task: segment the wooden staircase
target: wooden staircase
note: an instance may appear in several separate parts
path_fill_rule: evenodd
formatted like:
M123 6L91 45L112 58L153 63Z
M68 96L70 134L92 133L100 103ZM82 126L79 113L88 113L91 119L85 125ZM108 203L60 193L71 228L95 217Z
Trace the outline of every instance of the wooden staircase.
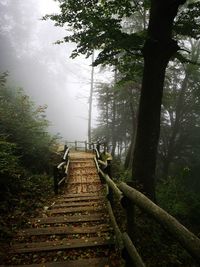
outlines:
M14 265L50 267L82 267L86 266L95 267L102 267L121 266L115 250L113 230L111 226L107 209L107 202L104 185L101 182L96 167L93 154L81 152L70 153L69 176L66 183L63 194L56 197L50 207L46 207L39 218L35 218L30 221L30 228L19 231L10 248L6 265L12 266Z

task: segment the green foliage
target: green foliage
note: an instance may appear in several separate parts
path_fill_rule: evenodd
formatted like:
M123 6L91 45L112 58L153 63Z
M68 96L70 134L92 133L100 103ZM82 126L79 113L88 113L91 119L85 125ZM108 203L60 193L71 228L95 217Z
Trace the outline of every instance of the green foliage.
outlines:
M99 53L94 65L103 64L116 65L121 72L124 70L127 74L131 75L136 61L140 61L141 53L147 34L147 25L149 17L150 1L120 1L116 0L108 1L79 0L75 1L58 0L60 7L60 14L45 15L44 19L50 19L54 21L56 26L66 27L68 30L68 35L62 40L56 43L69 42L73 42L77 44L76 48L72 53L72 58L83 53L87 57L91 55L95 48ZM199 15L200 5L198 1L192 1L192 3L185 5L181 8L174 25L174 34L178 35L179 40L189 37L198 39L200 34L200 26ZM179 53L177 57L184 59L183 55Z
M51 147L54 143L54 139L47 133L47 128L49 124L45 117L46 106L35 107L34 103L31 101L27 95L25 95L22 89L18 89L8 88L4 82L1 86L0 91L0 135L5 137L7 142L11 143L15 145L16 156L20 157L20 161L23 166L37 172L44 171L48 167L51 151Z
M175 30L177 34L188 37L189 36L197 40L199 39L200 35L200 21L199 17L200 5L199 1L193 1L193 3L189 3L186 8L182 9L182 10L178 16L175 23L174 30Z
M146 1L144 5L142 2L135 3L128 1L93 1L89 0L85 1L81 0L75 1L71 1L59 0L60 6L60 14L47 15L43 19L48 19L49 18L54 21L56 26L67 27L69 30L69 34L64 38L64 42L74 42L78 45L72 53L71 57L75 57L80 54L85 54L87 57L92 54L94 49L98 50L99 54L94 64L94 65L103 64L107 64L116 65L118 61L117 58L122 58L128 54L139 56L141 56L141 49L143 45L146 34L143 27L143 10L147 8ZM133 32L133 25L137 25L137 31ZM60 44L62 41L58 41ZM137 22L135 21L137 17Z
M6 84L7 72L0 76L0 213L1 217L0 224L0 240L9 237L17 226L24 223L26 219L25 217L39 207L46 197L53 192L52 178L44 174L49 172L52 167L52 163L53 147L56 141L56 137L50 136L47 131L48 127L48 122L45 117L46 106L42 107L35 107L34 103L24 93L22 89L9 88Z
M4 140L0 140L0 175L5 175L11 172L11 170L15 170L16 171L19 167L19 160L17 156L15 155L16 151L16 145L12 143L10 143Z
M179 176L173 177L168 177L168 179L159 182L157 188L157 198L159 205L171 214L180 220L186 225L195 226L199 225L200 221L200 200L199 193L195 193L191 188L187 186L187 182L186 179L188 170L186 167L180 174Z
M113 177L116 181L121 180L121 178L124 172L124 168L122 163L120 159L119 158L115 158L112 160L111 167L111 171L112 179Z

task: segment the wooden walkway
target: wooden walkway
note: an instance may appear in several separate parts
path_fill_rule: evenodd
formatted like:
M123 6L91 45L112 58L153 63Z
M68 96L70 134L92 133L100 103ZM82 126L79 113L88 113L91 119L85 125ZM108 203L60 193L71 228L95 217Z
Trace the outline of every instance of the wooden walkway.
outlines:
M55 198L51 206L45 209L40 218L35 218L30 221L30 228L19 231L14 243L12 244L9 252L8 263L9 266L17 265L30 266L34 267L38 266L45 267L82 267L86 266L95 267L103 267L120 266L114 247L113 230L111 226L107 209L107 203L105 195L105 189L100 180L96 167L93 154L81 152L71 152L69 156L70 157L69 176L66 183L63 194Z

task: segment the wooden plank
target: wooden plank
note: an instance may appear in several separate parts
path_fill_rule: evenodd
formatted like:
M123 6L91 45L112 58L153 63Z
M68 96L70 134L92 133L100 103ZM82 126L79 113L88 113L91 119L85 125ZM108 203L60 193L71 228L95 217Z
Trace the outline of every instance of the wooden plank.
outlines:
M84 163L89 162L87 163L92 162L93 162L93 158L79 158L81 159L70 158L70 163L73 163L71 164L76 163Z
M77 176L85 176L92 175L98 177L100 176L98 175L97 171L93 172L75 172L75 170L72 174L70 169L70 177Z
M87 212L92 211L101 211L105 210L105 208L102 204L102 206L94 207L94 206L78 207L65 208L51 209L47 211L51 214L60 214L65 213L63 214L70 213L82 212L89 211Z
M71 198L64 195L63 198L61 198L57 200L56 199L56 203L61 202L76 202L85 201L89 201L93 200L100 201L106 198L104 197L106 196L93 196L89 197L91 196L81 197L75 197Z
M74 187L83 185L84 186L89 186L87 187L92 186L97 186L99 187L103 184L99 181L81 181L79 182L78 180L77 182L73 182L67 183L68 189L72 186L74 186Z
M60 197L65 197L74 198L78 197L76 198L83 197L97 197L102 196L102 191L98 196L98 193L94 193L92 192L90 193L82 193L76 194L72 193L63 195Z
M106 202L100 201L86 201L82 202L75 202L61 203L55 204L52 206L50 207L52 208L56 208L54 207L58 208L61 207L59 208L68 207L74 207L89 206L103 205Z
M63 240L59 240L44 242L21 243L19 244L13 245L11 248L11 253L23 253L34 252L49 251L53 251L69 249L76 248L92 247L103 246L107 246L113 244L114 244L112 239L108 240L102 237L90 237L83 239L79 239Z
M71 169L79 169L92 168L96 170L96 168L95 164L85 163L82 165L84 166L80 166L79 164L73 164L73 167L72 165L71 167L72 163L71 165L70 163ZM77 165L79 166L76 166Z
M64 216L49 217L43 218L37 218L32 221L33 223L42 224L56 224L69 223L74 222L72 223L79 222L84 222L99 221L103 221L109 218L107 214L106 215L103 213L94 213L90 215L82 215Z
M23 230L19 232L18 231L18 236L33 236L48 235L52 235L75 234L87 234L95 233L104 232L108 231L112 229L109 225L103 224L100 225L92 226L77 227L71 226L54 227L38 228L32 228Z
M81 160L77 159L72 159L70 160L70 164L83 163L89 163L93 162L93 158L89 158L91 159L79 159Z
M86 184L90 185L91 184L97 184L101 185L101 181L96 179L91 181L87 181L73 182L68 182L67 185L75 185Z
M110 267L112 266L110 265L109 264L109 260L106 258L92 258L88 259L70 260L62 262L52 262L41 264L22 265L17 265L17 267L55 267L89 267L87 266L96 267L105 267L106 265L106 264ZM8 267L16 267L16 264L15 266L11 265L5 265ZM5 267L4 265L0 265L0 267Z

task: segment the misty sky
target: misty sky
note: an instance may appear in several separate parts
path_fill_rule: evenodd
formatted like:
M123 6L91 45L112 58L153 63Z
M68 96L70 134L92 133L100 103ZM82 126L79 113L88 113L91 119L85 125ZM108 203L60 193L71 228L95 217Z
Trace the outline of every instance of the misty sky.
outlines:
M63 138L69 141L80 140L87 140L88 97L90 89L91 63L91 58L86 60L83 56L73 60L69 58L71 52L75 46L74 44L54 45L55 41L65 36L65 30L59 27L55 27L51 21L44 21L40 20L44 14L59 12L57 4L52 0L0 0L0 72L9 71L9 83L17 87L22 87L37 105L48 104L47 116L51 123L50 131L54 133L59 132ZM110 74L100 73L97 68L95 71L95 82L104 81L106 80L105 76ZM95 119L97 115L97 110L94 104L93 125L95 125Z

